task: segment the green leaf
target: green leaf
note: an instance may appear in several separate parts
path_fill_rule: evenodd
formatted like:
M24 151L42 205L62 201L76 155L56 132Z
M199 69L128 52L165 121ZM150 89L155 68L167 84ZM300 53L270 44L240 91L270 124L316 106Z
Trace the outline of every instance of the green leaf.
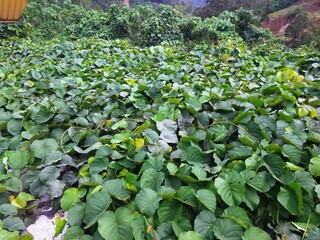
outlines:
M84 216L85 203L79 202L77 203L72 205L70 209L68 211L67 217L68 223L72 226L80 226L81 224L81 222Z
M318 177L320 176L320 157L315 157L310 160L309 169L309 171L313 176Z
M30 158L30 154L29 152L17 150L18 151L11 151L8 156L8 162L10 167L14 169L21 169L25 167L29 162Z
M240 147L236 147L228 152L231 161L232 160L245 159L253 154L252 149L250 147L244 146L238 146Z
M75 226L68 228L68 229L65 233L63 238L67 240L69 239L76 240L80 240L84 235L84 231L81 227L77 226Z
M178 218L172 221L172 228L176 236L178 236L183 232L189 231L193 229L192 228L190 221L186 218Z
M124 189L124 184L122 180L120 179L114 179L110 180L107 180L102 186L102 188L106 190L111 196L119 200L124 201L128 200L130 197L130 191L125 188Z
M174 220L174 219L179 218L182 216L183 208L183 204L180 202L174 199L169 199L171 200L164 201L160 206L157 212L160 223L163 223Z
M3 224L4 228L5 228L10 231L21 231L26 229L26 227L23 221L18 217L13 217L11 216L3 220Z
M232 206L226 209L225 209L221 216L224 218L228 218L234 221L244 228L247 229L250 227L250 221L248 216L246 212L241 208L237 206Z
M123 119L121 120L113 125L112 125L111 129L115 130L118 129L124 129L128 128L128 122Z
M309 230L305 236L305 240L318 240L320 237L320 229L318 228L314 228L310 230Z
M47 184L52 181L56 180L59 176L60 175L60 171L57 167L53 166L48 166L46 167L40 171L39 175L39 179L43 184Z
M148 217L149 217L153 216L156 211L159 207L159 203L162 198L158 196L158 195L154 190L150 189L142 189L136 196L135 201L138 208L142 213Z
M50 181L47 185L48 185L48 194L50 197L52 199L60 197L63 193L63 191L66 185L63 181L59 180L52 180L54 181Z
M132 229L131 227L131 223L134 219L135 218L133 213L130 209L122 207L120 207L114 213L110 211L105 212L99 217L98 222L98 230L102 237L107 240L129 240L133 239Z
M83 221L86 225L85 229L87 229L97 222L98 218L102 215L112 202L112 200L108 192L107 191L102 189L100 192L97 192L91 195L87 201L85 209L85 214L83 220Z
M195 219L194 223L194 227L195 231L201 234L206 239L214 239L213 226L216 219L215 215L210 211L208 210L204 210L199 213Z
M141 215L139 215L135 217L131 223L132 234L134 239L137 240L145 240L146 230L147 230L145 224L145 220L143 216Z
M291 183L285 188L281 187L277 197L278 200L284 208L288 210L292 215L299 215L302 213L302 209L303 201L301 187L298 183Z
M175 198L176 199L183 203L196 208L197 202L194 190L192 187L186 186L182 186L184 187L181 187L177 190Z
M186 149L183 150L181 155L181 159L185 161L186 161L191 164L195 164L204 163L205 161L205 154L200 150L196 147L191 146Z
M282 152L283 156L287 157L291 162L297 165L301 162L301 154L300 150L296 147L288 144L284 144L282 147Z
M15 240L19 239L19 233L18 231L10 232L0 228L0 240Z
M213 192L210 191L206 189L200 189L202 190L198 190L196 195L200 202L208 209L214 213L216 208L216 198Z
M67 222L65 221L67 220L61 219L61 218L59 214L56 214L55 219L55 232L54 237L56 237L63 232L64 229Z
M198 233L193 231L187 231L189 232L184 232L179 235L178 240L203 240L205 239L201 236L202 235Z
M213 226L215 237L219 239L220 240L241 240L242 234L243 236L243 231L240 225L230 219L218 219L214 222L214 226Z
M217 189L218 194L219 194L224 202L230 206L240 205L240 203L244 201L245 197L245 183L243 179L240 175L240 174L232 170L233 171L228 171L221 174L219 176L215 181L215 186Z
M212 133L213 131L214 141L216 142L220 142L224 141L229 134L229 127L228 129L225 125L219 124L215 125L211 128Z
M245 170L241 172L241 175L248 185L253 188L261 192L268 192L275 183L275 179L273 178L266 172L265 171L256 173L255 171L249 170Z
M263 157L264 161L267 168L273 176L276 179L282 183L287 185L288 184L294 181L294 176L292 172L287 169L285 164L281 157L275 154L269 154Z
M309 193L312 193L314 189L316 182L313 178L311 174L307 172L303 171L296 171L294 174L296 179L295 180L303 189Z
M148 169L143 172L143 173L140 180L140 185L142 189L151 189L157 191L155 192L159 192L160 190L161 185L164 180L164 174L163 172L159 172L154 169Z
M80 193L78 189L76 188L68 188L64 193L62 198L61 199L61 207L62 209L67 211L76 203L80 202Z
M0 213L6 216L16 216L18 213L17 208L10 204L2 204L0 207Z
M34 153L35 157L43 159L46 155L48 153L56 151L58 148L58 144L56 140L51 138L45 138L47 139L39 140L35 140L30 146L31 149Z
M14 136L18 135L18 133L19 135L22 127L22 122L23 124L22 120L15 119L11 119L8 123L7 125L7 129L10 134Z
M199 102L198 98L194 97L190 97L185 100L185 103L188 108L189 107L192 113L196 113L200 111L202 109L202 105L200 101Z
M265 240L271 240L271 238L266 232L261 229L257 227L251 227L244 232L244 237L242 237L242 240L250 240L254 239Z
M41 107L37 113L36 113L35 117L35 121L38 123L45 123L49 121L54 115L54 112L53 112L47 108L43 106L41 106Z

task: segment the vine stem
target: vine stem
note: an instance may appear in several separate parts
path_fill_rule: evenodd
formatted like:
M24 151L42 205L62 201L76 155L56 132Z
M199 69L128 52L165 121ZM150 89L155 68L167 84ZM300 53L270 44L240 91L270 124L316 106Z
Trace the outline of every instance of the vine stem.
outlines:
M305 238L305 236L308 230L310 221L311 219L311 213L309 216L305 230L302 236L302 240L306 239Z
M280 227L283 233L284 234L283 239L288 239L288 238L284 229L282 225L279 221L279 216L280 208L278 208L277 215L277 219L276 219L278 224L279 224Z

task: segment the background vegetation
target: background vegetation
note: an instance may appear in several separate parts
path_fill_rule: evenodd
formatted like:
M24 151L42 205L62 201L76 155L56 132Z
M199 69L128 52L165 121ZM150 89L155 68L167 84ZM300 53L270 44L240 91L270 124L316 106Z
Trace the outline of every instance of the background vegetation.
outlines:
M259 18L250 10L225 11L209 18L185 17L176 9L163 4L154 9L148 5L130 9L111 4L105 11L85 8L67 1L52 2L35 0L30 2L22 20L18 24L1 25L0 56L0 229L0 239L33 239L31 235L23 232L46 197L55 213L62 209L69 212L66 221L56 215L56 236L68 225L64 239L152 240L207 240L298 239L311 240L320 238L320 156L320 128L319 124L320 104L320 56L315 44L294 50L283 45L266 30L259 28Z

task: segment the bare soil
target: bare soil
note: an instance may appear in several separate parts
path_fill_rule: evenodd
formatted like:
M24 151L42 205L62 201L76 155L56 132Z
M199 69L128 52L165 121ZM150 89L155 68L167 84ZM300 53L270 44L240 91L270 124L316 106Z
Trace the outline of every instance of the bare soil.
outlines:
M292 11L297 7L301 7L300 8L302 12L306 12L308 15L309 20L313 23L316 28L320 29L320 0L300 0L288 8L287 8L271 14L269 16L269 20L263 21L261 25L262 25L263 28L269 28L274 34L278 36L283 34L288 26L294 21L294 17L288 17L288 14Z

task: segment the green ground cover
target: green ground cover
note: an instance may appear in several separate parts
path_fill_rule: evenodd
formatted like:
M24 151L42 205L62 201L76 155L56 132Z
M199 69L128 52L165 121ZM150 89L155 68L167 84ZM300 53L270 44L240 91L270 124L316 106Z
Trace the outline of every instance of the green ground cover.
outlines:
M96 39L81 39L77 41L64 41L55 39L48 42L38 42L27 40L0 41L0 210L1 216L0 239L32 239L31 235L18 236L29 222L32 214L37 208L38 200L47 194L52 200L53 208L68 211L66 239L115 239L119 240L142 239L216 239L220 240L320 239L320 184L320 126L319 122L320 90L320 53L310 51L275 50L271 46L263 45L250 49L241 42L229 39L214 45L199 45L190 51L167 45L145 48L135 47L124 41L107 41ZM66 223L57 217L57 234Z

